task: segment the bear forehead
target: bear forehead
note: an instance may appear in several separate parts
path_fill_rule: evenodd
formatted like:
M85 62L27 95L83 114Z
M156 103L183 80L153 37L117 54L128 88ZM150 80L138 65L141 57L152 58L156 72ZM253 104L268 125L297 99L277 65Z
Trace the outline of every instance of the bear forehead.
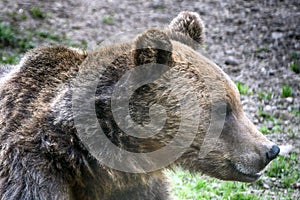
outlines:
M206 80L207 83L212 83L215 85L222 84L222 88L224 88L230 93L229 95L233 97L231 98L235 98L239 99L240 97L238 89L230 78L222 69L209 59L203 55L199 52L196 51L188 46L176 41L172 41L173 47L173 51L172 53L174 61L180 65L181 64L188 64L189 66L188 70L190 70L202 75L201 77Z
M172 58L174 62L174 66L180 71L184 73L189 73L199 77L198 79L204 79L204 83L213 83L213 86L216 93L219 92L222 94L225 94L226 102L230 104L230 106L234 108L239 109L239 102L240 96L238 90L233 82L225 72L218 66L206 57L201 54L201 53L182 43L171 39L172 47ZM133 60L132 52L134 48L134 41L101 48L90 54L84 62L83 65L88 66L94 68L98 68L102 65L111 66L116 70L114 75L118 76L117 73L118 69L121 77L125 70L131 69L135 67ZM219 99L224 101L224 96ZM192 84L199 84L196 82ZM216 91L218 90L225 90L223 91Z

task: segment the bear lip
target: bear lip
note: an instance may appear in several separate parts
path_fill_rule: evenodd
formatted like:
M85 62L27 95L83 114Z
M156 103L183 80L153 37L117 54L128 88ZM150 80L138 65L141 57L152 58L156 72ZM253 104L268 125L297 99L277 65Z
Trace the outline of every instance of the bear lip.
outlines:
M240 176L241 174L242 176L241 178L246 180L246 182L253 182L260 178L262 176L262 172L260 172L253 174L244 173L236 169L236 170Z
M262 175L262 173L261 172L254 174L247 174L240 172L238 173L240 173L245 176L246 176L251 179L253 179L253 181L254 181L261 177Z
M242 179L247 182L251 182L255 181L261 177L262 176L262 172L261 171L256 173L250 173L244 170L244 168L240 168L242 167L238 165L234 165L233 167L240 177L239 179Z

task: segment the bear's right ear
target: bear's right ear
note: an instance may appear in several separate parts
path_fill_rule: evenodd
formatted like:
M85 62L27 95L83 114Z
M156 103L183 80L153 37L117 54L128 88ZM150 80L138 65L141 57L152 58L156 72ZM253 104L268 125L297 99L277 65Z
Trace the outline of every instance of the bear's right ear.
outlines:
M172 53L172 45L170 40L166 33L160 30L156 29L153 28L146 31L142 34L136 38L133 51L133 55L135 64L137 66L149 63L156 63L170 66L172 59L171 57Z
M203 45L204 41L204 30L205 32L204 24L200 17L197 13L193 12L183 11L175 18L173 19L168 28L167 31L168 34L172 40L175 40L185 44L195 49L198 48L199 45Z

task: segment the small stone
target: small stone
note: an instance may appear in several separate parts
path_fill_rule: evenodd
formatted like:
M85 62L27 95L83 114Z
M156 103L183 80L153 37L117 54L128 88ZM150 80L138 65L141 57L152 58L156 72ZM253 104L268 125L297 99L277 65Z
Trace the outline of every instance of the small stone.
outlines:
M267 123L267 127L270 131L274 126L274 125L272 121L268 121Z
M271 36L272 38L276 40L282 38L283 37L283 33L277 32L273 32Z
M240 64L239 63L236 59L232 57L228 57L225 61L225 64L228 65L236 66Z
M228 55L236 53L235 51L231 50L227 50L224 52Z
M229 35L234 35L236 32L236 30L232 29L230 29L225 32Z
M271 180L273 182L277 181L276 180L276 178L272 177Z
M274 113L274 117L276 118L280 118L281 112L279 110L275 110Z
M255 118L252 120L255 125L257 125L259 122L257 118Z
M293 103L293 98L291 97L287 97L286 100L287 102L292 103Z
M283 108L287 108L289 105L290 104L286 102L284 103L283 104Z
M295 117L294 116L294 115L290 113L284 112L280 112L279 117L284 120L290 120Z
M268 184L264 183L263 184L263 188L268 189L270 189L270 186Z
M270 76L274 76L276 73L276 71L274 70L269 70L269 72L268 72Z
M23 14L24 12L24 10L23 9L19 9L18 12L19 14Z
M259 8L255 7L252 7L251 10L252 12L256 12L259 11Z
M272 112L272 107L270 105L266 105L264 110L267 112Z
M292 183L291 186L292 188L296 189L300 189L300 182L294 182L296 183Z
M261 53L256 56L260 59L264 59L268 56L264 53Z
M230 71L234 73L240 72L241 70L241 68L237 67L232 67Z
M198 12L201 16L206 15L209 13L205 10L199 10Z
M267 75L267 72L265 68L263 67L261 68L261 72L263 75Z

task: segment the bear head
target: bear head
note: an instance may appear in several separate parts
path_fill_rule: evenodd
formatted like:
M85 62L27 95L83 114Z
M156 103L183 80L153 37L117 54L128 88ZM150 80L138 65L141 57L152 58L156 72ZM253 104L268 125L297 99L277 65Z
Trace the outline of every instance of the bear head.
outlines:
M81 95L78 113L96 112L96 120L92 124L99 122L105 137L109 138L110 143L126 151L136 154L143 154L142 158L128 157L118 151L110 151L111 145L101 142L96 142L97 130L88 136L79 136L90 149L103 149L98 153L93 153L94 157L101 156L101 162L110 160L112 165L125 160L129 162L131 168L151 171L149 166L162 162L169 166L179 165L193 172L201 172L220 179L250 182L256 180L261 176L261 172L268 163L278 155L280 149L259 132L243 111L238 90L233 82L218 66L195 50L204 43L204 25L198 14L191 12L181 12L164 31L152 28L137 36L134 41L103 48L89 55L81 65L81 70L85 77L75 85L81 85L75 93ZM94 130L84 125L91 124L90 119L94 116L86 114L79 118L79 130ZM91 84L87 80L98 80L91 93L96 95L95 99L87 101L87 91ZM84 101L93 103L85 106ZM162 148L166 151L157 151ZM171 160L175 161L172 165ZM150 153L152 157L148 157Z

